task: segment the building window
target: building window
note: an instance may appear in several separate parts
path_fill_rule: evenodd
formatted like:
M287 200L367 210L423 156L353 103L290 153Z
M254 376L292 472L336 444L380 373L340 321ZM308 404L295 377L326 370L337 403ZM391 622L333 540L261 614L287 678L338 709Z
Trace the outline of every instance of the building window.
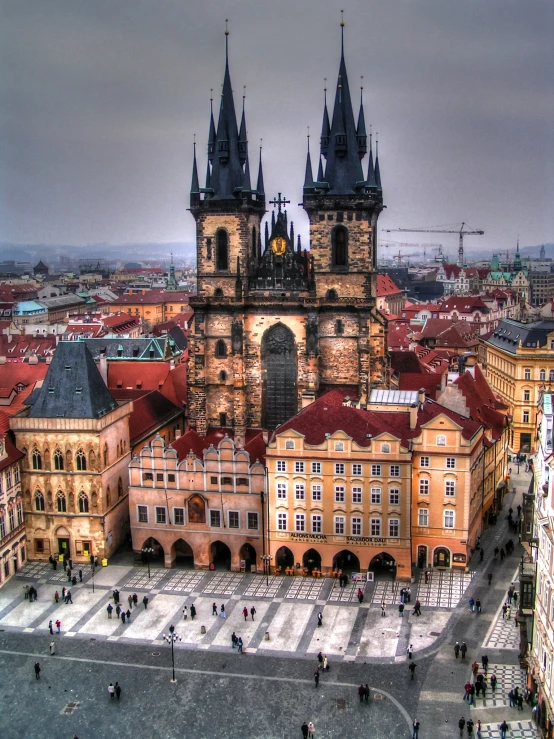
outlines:
M229 511L228 518L229 524L229 528L233 528L238 529L240 526L240 520L239 511Z
M11 530L12 532L15 527L15 512L14 508L10 508L12 509L9 509L9 520L10 532Z
M20 471L19 466L16 466L14 469L14 480L15 484L19 483L20 479Z
M335 323L335 333L338 335L343 335L344 333L344 325L342 320L337 320Z
M0 516L0 540L4 538L6 535L6 521L5 517L2 513Z
M311 468L312 474L321 474L322 466L321 467L321 462L312 462L311 464Z
M362 502L362 487L360 486L356 486L352 487L352 502L355 504L361 504Z
M522 419L523 423L529 423L529 421L530 415L528 410L524 410L522 415Z
M290 439L285 441L285 449L288 450L293 450L295 449L295 445L294 440L290 440Z
M418 508L418 525L421 527L427 527L428 525L428 509L424 508L420 508L419 510Z
M38 511L44 511L45 509L45 504L44 495L40 492L36 491L34 498L35 510Z
M355 476L362 476L362 465L360 464L352 464L352 475Z
M445 481L445 495L449 497L454 497L455 495L455 481L450 480L446 480L448 481Z
M166 511L165 507L158 506L157 505L155 509L156 515L156 523L159 524L166 524L167 517L166 515Z
M337 451L343 452L344 450L344 442L340 441L336 441L334 444L334 450Z
M419 482L419 494L422 495L429 495L429 480L427 479L421 479Z
M311 489L312 493L312 500L315 501L321 501L322 497L322 486L319 484L313 484Z
M351 520L351 536L362 536L362 519L359 517L353 517Z
M221 478L221 484L224 485L231 486L233 485L233 481L232 477L226 477L226 476Z
M316 514L312 515L312 533L317 534L321 533L322 531L322 516L319 514Z
M524 390L523 395L523 401L526 402L530 402L531 398L530 390Z
M213 527L217 527L217 528L221 527L221 512L218 510L210 510L210 526Z
M335 502L336 502L340 503L345 502L345 487L343 486L335 486Z
M146 482L152 482L153 480L153 473L149 472L145 472L144 474L143 472L143 483Z
M389 537L395 538L399 537L400 522L398 518L389 519Z
M428 456L422 456L420 459L420 466L423 467L430 467L430 457Z
M303 514L295 514L295 531L298 532L304 532L305 530L305 515Z
M545 369L541 369L539 373L539 378L541 381L545 381L546 379L546 373Z
M372 487L371 490L371 503L374 504L381 504L382 489L379 487Z
M531 380L531 369L529 368L524 368L524 379L527 380Z
M210 479L210 484L213 485L217 485L218 483L218 477L216 476L211 476Z
M227 347L225 341L222 339L220 339L216 342L215 353L216 358L225 358L227 355Z
M456 458L451 457L447 457L446 460L446 468L449 469L455 469L456 465Z
M88 513L89 511L89 501L88 497L85 492L81 492L79 495L79 512L82 513Z
M175 483L176 479L175 474L169 473L168 474L168 483Z
M139 523L148 523L148 507L144 505L138 505L137 508L137 519Z
M277 483L277 498L280 499L286 499L287 495L287 484L284 482L281 482Z
M287 529L287 514L285 513L278 513L277 516L277 529L280 531L286 531Z
M229 268L228 237L226 230L219 229L216 234L216 270L221 271L227 271Z
M21 525L23 522L23 508L22 503L18 503L17 506L17 517L18 525Z
M549 380L550 382L554 381L554 370L550 370L549 373Z
M43 554L45 550L44 545L44 540L40 539L36 539L34 540L35 552L37 554Z
M258 528L258 513L256 512L248 512L247 517L247 526L249 530L257 530Z
M381 537L381 518L370 518L370 535L373 537Z
M76 471L86 471L87 467L86 455L81 448L76 454Z
M295 499L298 500L305 500L305 488L304 484L295 484Z
M338 475L344 475L345 473L345 464L343 463L336 463L335 466L335 474Z
M296 461L295 464L295 473L304 473L305 471L305 463L302 461Z
M60 449L56 449L53 455L54 470L59 471L64 470L64 456Z
M391 488L389 491L389 505L399 505L400 497L400 490L397 488Z
M346 267L348 264L348 230L343 226L338 226L333 229L331 237L332 243L332 267Z
M371 475L374 477L380 477L381 475L381 469L382 469L380 464L373 464L371 467Z
M454 528L455 514L456 513L452 510L445 510L444 513L444 528L450 528L448 529Z
M236 483L237 487L248 487L249 483L247 478L240 477L236 479Z
M383 443L381 446L381 452L386 454L390 453L390 444L388 443Z
M38 449L34 448L32 452L32 469L37 470L41 470L42 468L42 457Z
M444 435L438 435L437 438L436 442L438 446L446 446L446 436Z
M10 469L9 468L6 472L6 486L7 490L11 489L12 487L12 473Z
M56 499L57 507L57 511L63 513L67 512L67 508L66 499L64 494L60 492L58 492Z
M175 525L185 525L185 511L183 507L173 508L173 521Z
M156 476L156 481L159 482L163 483L164 481L164 474L162 473L157 473Z
M225 412L221 412L220 414L219 412L219 425L224 428L227 427L227 415Z
M276 466L277 472L286 472L286 461L282 460L277 460Z
M336 535L344 535L345 527L345 516L335 516L334 523L334 530Z
M390 477L400 477L400 466L398 465L391 465L390 468Z

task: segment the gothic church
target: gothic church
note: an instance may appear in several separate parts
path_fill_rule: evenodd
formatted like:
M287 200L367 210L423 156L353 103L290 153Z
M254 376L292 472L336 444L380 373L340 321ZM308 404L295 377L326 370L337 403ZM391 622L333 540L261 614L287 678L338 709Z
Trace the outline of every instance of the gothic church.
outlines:
M197 296L190 301L195 313L189 337L189 425L203 435L209 426L232 426L237 442L243 444L247 427L277 428L327 389L338 386L365 406L371 388L387 386L386 322L375 307L377 223L383 204L378 154L374 162L370 137L368 164L364 174L362 162L369 150L362 102L355 122L342 43L340 64L331 119L325 101L316 179L308 150L302 203L310 222L310 249L304 250L287 222L286 201L279 196L271 203L277 206L262 239L262 221L267 209L261 158L255 187L251 182L245 112L238 127L227 55L217 128L212 111L209 127L206 184L200 188L195 154L189 208L196 221L197 265Z

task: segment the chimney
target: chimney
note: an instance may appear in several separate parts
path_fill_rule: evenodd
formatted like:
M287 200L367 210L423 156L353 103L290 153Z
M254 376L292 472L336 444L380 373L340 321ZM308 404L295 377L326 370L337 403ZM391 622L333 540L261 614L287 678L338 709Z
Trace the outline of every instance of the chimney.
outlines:
M104 350L99 353L99 370L102 377L106 385L108 385L108 373L107 360L106 351Z
M180 429L178 427L175 432L175 440L181 437L182 433Z
M413 403L409 409L410 416L409 423L410 430L414 430L417 425L417 418L419 407L419 403Z
M418 401L420 405L424 405L426 398L426 392L424 388L421 388L418 392Z

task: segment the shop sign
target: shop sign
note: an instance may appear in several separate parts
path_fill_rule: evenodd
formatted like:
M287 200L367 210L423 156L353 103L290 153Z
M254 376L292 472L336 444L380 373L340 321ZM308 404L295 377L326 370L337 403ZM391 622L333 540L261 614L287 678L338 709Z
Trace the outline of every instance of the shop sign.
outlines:
M325 535L314 534L302 533L291 533L290 535L291 539L295 539L300 541L321 542L323 543L327 541L327 536Z
M347 536L346 539L347 543L358 544L379 544L386 543L386 539L378 537L367 537Z

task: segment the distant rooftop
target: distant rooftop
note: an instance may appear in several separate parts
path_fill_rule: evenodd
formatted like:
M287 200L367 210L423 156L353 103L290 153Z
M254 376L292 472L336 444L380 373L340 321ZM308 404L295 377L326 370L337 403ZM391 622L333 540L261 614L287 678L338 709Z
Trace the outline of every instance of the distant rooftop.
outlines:
M375 389L370 392L369 404L405 405L409 406L418 402L418 391L388 390Z

